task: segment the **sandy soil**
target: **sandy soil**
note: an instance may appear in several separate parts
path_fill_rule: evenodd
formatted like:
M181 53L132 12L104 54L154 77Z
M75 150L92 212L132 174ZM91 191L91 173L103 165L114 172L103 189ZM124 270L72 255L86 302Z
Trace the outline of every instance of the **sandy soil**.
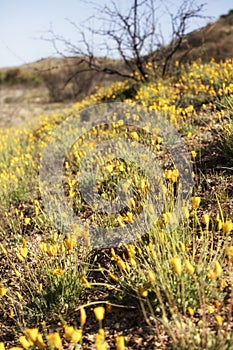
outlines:
M68 106L68 104L60 103L51 103L48 98L48 94L45 88L41 87L35 88L27 88L20 86L5 86L0 88L0 128L6 128L13 127L26 124L26 122L43 113L48 113L52 111L57 111L63 108Z

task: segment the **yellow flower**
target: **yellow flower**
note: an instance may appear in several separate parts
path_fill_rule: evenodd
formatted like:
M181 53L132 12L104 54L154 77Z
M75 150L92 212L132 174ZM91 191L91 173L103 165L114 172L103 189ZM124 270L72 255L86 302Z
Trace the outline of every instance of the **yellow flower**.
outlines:
M23 299L23 296L17 291L15 292L17 296L20 301Z
M49 245L47 250L47 254L51 257L57 255L58 247L58 245Z
M95 337L95 340L96 350L107 350L108 347L106 341L105 343L105 338L104 331L101 327L98 331L98 332Z
M105 335L103 327L102 329L101 327L98 331L98 336L99 334L100 338L105 339Z
M170 261L173 267L174 272L178 274L179 275L181 275L182 271L182 267L180 258L178 257L174 257L176 258L171 258Z
M170 169L165 169L164 174L165 179L167 180L172 178L172 170Z
M82 282L85 287L89 289L91 288L91 285L88 281L83 275L81 278L81 280Z
M60 246L60 252L63 253L65 252L66 248L64 243L61 243Z
M53 243L56 243L58 238L58 233L56 230L53 234L53 240L52 238Z
M96 320L98 321L102 321L104 318L105 312L105 308L103 306L99 306L95 308L94 307L94 312Z
M115 167L111 164L108 165L104 168L110 173L112 173L114 168Z
M124 165L122 164L118 164L116 168L118 172L119 171L122 172L126 169L124 169Z
M229 259L229 261L233 262L233 246L230 246L226 248L225 251L225 252Z
M63 348L62 345L62 341L58 332L54 332L56 333L51 333L47 335L47 337L50 347L53 348L59 349L59 350Z
M33 343L24 336L20 336L19 339L20 344L21 344L24 349L27 349L33 345Z
M14 318L15 316L13 309L11 307L9 315L10 318Z
M116 350L125 350L125 343L124 336L117 336L115 340L116 346Z
M69 251L73 250L75 246L75 242L72 238L68 237L67 237L64 242L65 244L66 249Z
M185 244L183 242L179 242L180 246L180 248L181 252L185 252L186 250Z
M134 258L136 253L135 246L133 244L130 244L126 245L126 246L129 258Z
M135 201L133 197L130 197L129 202L129 207L132 209L136 207L136 205Z
M223 278L221 278L220 281L220 287L221 289L225 289L227 285L227 283L225 279Z
M233 225L232 220L228 220L222 224L222 228L224 233L228 234L229 233L233 230Z
M191 200L193 209L195 209L199 208L201 200L201 198L196 196L197 197L192 197Z
M163 213L163 217L164 221L166 224L170 223L171 215L171 213L169 212L165 212L167 213Z
M18 252L16 252L16 256L20 262L23 262L24 260L23 256ZM23 247L22 249L24 249Z
M216 310L214 305L211 304L206 306L207 311L211 314L213 314L215 311Z
M179 176L179 172L178 169L174 169L173 171L172 169L172 174L171 179L173 183L177 182Z
M120 215L117 217L117 221L120 227L124 227L125 225L121 216Z
M125 271L126 270L126 266L124 261L119 257L118 256L117 263L117 264L120 270L123 271L121 270Z
M111 256L112 256L111 260L116 260L117 256L115 252L114 248L111 248L110 252L111 250Z
M39 333L38 328L29 328L25 329L25 332L27 336L32 343L35 343L37 341L38 335Z
M20 277L19 278L21 277L21 273L16 269L14 269L14 270L16 277Z
M126 219L125 217L125 221L129 222L130 223L134 222L133 221L133 216L132 212L128 211L127 214Z
M77 343L81 341L82 337L82 330L80 329L74 329L74 333L73 331L71 341L73 343Z
M197 154L195 150L194 150L190 152L192 153L191 154L192 158L196 158Z
M203 214L202 219L203 223L207 226L208 226L210 221L210 217L209 214Z
M24 224L27 225L30 223L31 219L32 218L26 217L24 220Z
M133 258L129 258L129 261L132 267L135 267L137 264L136 260Z
M152 270L148 270L148 278L150 283L152 283L156 281L155 275L153 271Z
M134 131L130 133L131 138L137 141L139 140L139 136L137 132L135 131Z
M47 251L47 243L43 242L39 245L39 248L42 253L46 253Z
M187 308L189 309L187 309L191 317L192 316L193 316L195 312L193 308L189 307Z
M113 273L109 272L109 276L113 281L118 282L119 280L119 278L115 275Z
M7 288L4 288L4 287L0 285L0 297L1 297L5 296L7 292Z
M139 286L138 289L139 293L141 297L147 297L148 295L148 291L146 290L141 286Z
M3 342L0 342L0 350L5 350L5 346Z
M42 336L39 332L36 342L36 346L40 349L46 348L45 347L46 345L45 344Z
M222 229L223 225L222 219L221 221L220 219L217 223L217 228L219 232L221 229Z
M208 278L212 279L212 280L216 278L217 277L215 272L211 269L207 272L207 274Z
M64 270L60 269L55 269L53 272L54 275L62 275L64 272Z
M65 338L71 342L77 343L78 342L82 339L82 330L80 329L78 330L76 329L72 326L65 325L63 328L64 328Z
M230 246L226 248L225 251L226 254L229 258L233 257L233 246Z
M192 275L193 274L195 269L191 263L187 260L185 260L185 264L186 270L188 273Z
M84 308L82 306L80 309L80 323L82 327L86 322L86 316L87 318L86 313L86 312Z
M218 315L215 315L215 318L218 325L221 326L223 324L223 320L222 316Z
M127 272L130 272L130 268L131 269L129 264L126 260L125 264ZM133 260L134 260L134 259L133 258Z
M218 276L222 274L223 271L221 266L219 262L217 261L215 261L215 268L213 272L213 270L209 270L207 274L210 279L214 279L218 277Z
M143 191L148 188L148 183L145 179L141 179L140 184L140 189Z
M0 247L2 251L3 254L7 255L7 251L4 246L0 243Z
M221 275L223 271L222 272L222 268L219 262L217 261L215 261L215 270L216 276L217 276Z

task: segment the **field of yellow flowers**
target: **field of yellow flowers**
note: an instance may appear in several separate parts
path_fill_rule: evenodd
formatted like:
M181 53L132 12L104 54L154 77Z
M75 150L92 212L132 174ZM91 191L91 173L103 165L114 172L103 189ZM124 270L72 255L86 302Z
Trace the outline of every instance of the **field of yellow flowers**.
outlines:
M97 89L95 93L61 112L41 116L32 120L22 127L1 129L0 160L0 349L118 349L233 349L233 239L233 126L233 58L224 62L217 63L213 60L205 64L200 61L184 66L177 64L171 77L163 78L153 76L154 69L148 64L148 80L134 83L128 81L117 83L109 88ZM97 105L114 104L119 101L128 109L124 120L111 118L108 124L94 125L90 130L80 129L82 134L66 155L62 168L63 197L83 225L71 224L68 231L55 224L48 214L47 205L41 193L40 175L43 164L44 152L55 132L64 121L80 121L82 112ZM106 142L113 138L116 142L123 139L136 149L139 142L152 153L142 155L148 168L154 169L151 162L157 154L162 168L156 184L163 198L163 204L159 212L147 199L152 196L160 203L160 194L151 185L146 175L131 159L113 158L110 148L103 157L98 151L91 158L100 172L96 180L96 191L103 200L111 202L118 196L116 188L120 183L123 193L129 194L129 200L122 210L116 213L99 212L89 205L80 192L77 177L84 158L96 148L99 141ZM129 128L124 121L130 118L137 122L139 117L135 111L167 118L187 149L190 164L192 185L190 196L180 199L179 214L175 208L182 181L180 170L175 161L182 158L181 154L171 159L166 148L166 140L157 129L150 130L153 119L138 129L133 123ZM99 226L108 232L114 229L126 233L134 226L134 239L113 245L104 245L106 237L98 237L97 244L92 244L89 228ZM145 226L138 225L137 219L146 207ZM56 196L50 190L48 200L53 201ZM59 218L64 221L64 214L61 210ZM150 226L146 221L150 216Z

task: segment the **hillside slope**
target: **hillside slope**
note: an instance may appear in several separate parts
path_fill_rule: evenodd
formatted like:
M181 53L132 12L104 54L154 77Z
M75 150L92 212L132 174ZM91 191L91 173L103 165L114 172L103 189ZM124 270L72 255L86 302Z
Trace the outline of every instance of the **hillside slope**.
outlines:
M186 61L195 60L200 58L204 61L208 61L209 59L213 58L217 61L233 57L233 9L226 15L222 15L216 22L208 24L208 25L198 30L192 32L187 35L184 42L179 50L176 55L176 59Z
M151 76L149 82L138 82L134 97L125 99L125 92L130 83L119 82L106 89L99 89L96 93L57 113L42 114L23 127L0 129L1 140L0 159L0 290L0 350L45 349L60 349L163 350L232 349L233 340L232 299L233 276L232 272L233 254L233 131L232 122L233 100L233 58L225 62L198 64L194 62L184 69L179 65L180 73L162 78ZM122 195L123 206L111 213L99 206L99 197L107 201L109 206ZM66 234L59 223L69 223L66 207L71 209L71 218L78 218ZM109 244L114 228L119 228L120 241ZM124 108L111 110L110 103L124 101ZM60 159L65 145L66 151L63 164ZM59 220L53 220L52 213L57 213ZM169 115L170 123L163 117L164 113ZM131 230L135 231L136 236L129 236ZM145 218L145 226L141 226L141 219ZM64 208L58 205L65 202ZM125 238L130 238L126 245Z

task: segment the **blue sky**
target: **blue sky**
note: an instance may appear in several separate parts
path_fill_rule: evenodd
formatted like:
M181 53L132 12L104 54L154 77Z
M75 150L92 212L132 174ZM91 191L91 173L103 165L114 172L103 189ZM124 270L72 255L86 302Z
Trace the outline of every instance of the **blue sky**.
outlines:
M56 33L74 42L77 42L77 33L67 20L75 21L79 25L94 12L91 5L88 5L81 0L0 0L0 67L15 66L31 62L50 56L54 56L54 49L50 43L41 39L41 37L46 37L50 28ZM191 24L190 29L191 30L204 25L217 19L220 15L228 13L230 9L233 9L233 5L232 1L226 0L202 0L206 3L204 15L214 17L210 19L203 20L197 19ZM166 32L166 19L162 19L163 29ZM109 3L111 0L102 0L101 3ZM174 0L173 3L179 4L182 0ZM125 2L120 0L121 4Z

